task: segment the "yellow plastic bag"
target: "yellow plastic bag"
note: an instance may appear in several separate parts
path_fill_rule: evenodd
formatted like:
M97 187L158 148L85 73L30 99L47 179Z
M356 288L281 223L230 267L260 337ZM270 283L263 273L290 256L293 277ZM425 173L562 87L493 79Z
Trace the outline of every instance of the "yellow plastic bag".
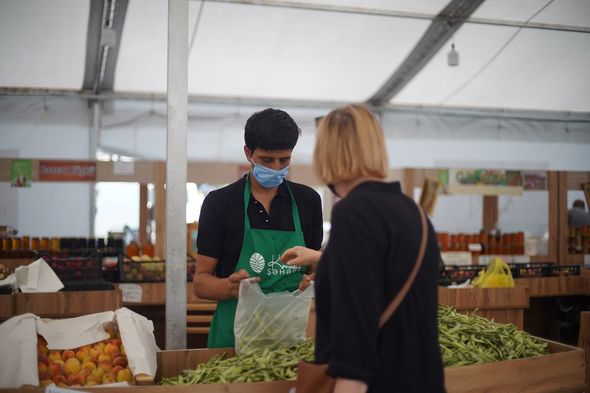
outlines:
M515 286L510 267L500 258L496 258L490 262L486 268L480 272L476 278L472 282L473 287L480 288L488 288L511 287Z

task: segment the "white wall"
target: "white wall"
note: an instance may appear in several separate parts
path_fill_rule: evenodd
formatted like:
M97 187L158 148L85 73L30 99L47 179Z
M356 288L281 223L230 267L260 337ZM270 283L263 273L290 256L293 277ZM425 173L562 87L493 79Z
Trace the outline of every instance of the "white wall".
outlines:
M71 99L28 97L0 97L0 157L15 158L88 159L90 112L85 102ZM36 236L90 236L90 196L94 191L94 186L87 183L75 183L33 182L31 188L14 189L8 182L0 182L0 225L6 224L16 227L20 234Z

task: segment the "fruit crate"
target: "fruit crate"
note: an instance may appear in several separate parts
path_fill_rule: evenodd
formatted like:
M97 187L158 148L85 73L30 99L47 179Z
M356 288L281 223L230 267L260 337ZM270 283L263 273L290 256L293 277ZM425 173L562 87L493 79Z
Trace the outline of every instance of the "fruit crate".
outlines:
M564 265L562 266L553 266L551 272L552 272L552 276L557 277L565 277L580 276L580 265Z
M85 281L97 281L102 280L103 276L99 255L94 252L89 253L68 255L69 254L54 255L43 253L38 253L38 256L43 258L53 270L62 282Z
M476 277L479 272L484 269L484 266L472 265L474 266L461 266L447 265L444 270L440 274L439 281L439 285L446 286L453 284L459 284L472 279Z
M147 259L131 258L123 254L120 259L120 265L119 269L120 273L120 282L165 282L166 277L165 266L166 265L165 260L157 259ZM187 256L187 281L192 281L196 268L196 261L191 256Z
M553 271L557 266L552 263L526 263L522 264L516 263L517 264L511 263L513 264L509 264L512 274L513 278L522 278L545 277L550 277L554 275Z

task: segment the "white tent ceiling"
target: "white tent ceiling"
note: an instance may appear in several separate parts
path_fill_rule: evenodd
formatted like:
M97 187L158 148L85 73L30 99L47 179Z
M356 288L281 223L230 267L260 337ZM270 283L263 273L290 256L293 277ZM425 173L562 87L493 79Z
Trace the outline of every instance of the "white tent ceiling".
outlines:
M427 62L405 80L401 88L377 105L387 128L398 128L389 134L406 138L453 139L451 129L461 129L462 140L477 133L477 139L497 139L491 126L508 117L503 129L526 136L507 138L525 141L537 134L540 140L590 144L590 0L486 0L465 20L461 20L456 31L444 36L433 50L423 43L430 29L442 19L450 6L475 4L479 0L290 0L210 0L189 2L189 93L192 102L221 104L226 106L206 105L189 110L189 143L193 127L200 127L199 144L223 144L223 135L239 136L240 126L250 111L262 106L305 107L298 120L313 145L313 117L340 103L370 100L404 65L418 47L427 51ZM0 0L0 94L6 100L15 95L50 95L88 99L139 99L140 105L110 104L101 117L105 127L100 143L114 151L122 133L162 131L164 110L154 117L152 100L161 100L166 93L167 65L167 0ZM99 5L112 5L112 15L121 17L115 48L106 53L115 64L92 68L99 60L100 22L105 20ZM235 149L214 148L193 159L229 160ZM110 87L88 85L101 69L112 78ZM460 55L460 66L448 67L447 54L453 42ZM133 150L139 157L162 156L151 151ZM458 117L468 114L456 122L438 117L441 113ZM4 102L3 108L22 107L23 102L12 106ZM567 130L577 130L575 137Z

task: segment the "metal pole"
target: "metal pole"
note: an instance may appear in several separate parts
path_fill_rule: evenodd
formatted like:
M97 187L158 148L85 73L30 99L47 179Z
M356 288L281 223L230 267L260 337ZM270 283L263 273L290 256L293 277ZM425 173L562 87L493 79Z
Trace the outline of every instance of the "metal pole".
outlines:
M96 100L92 102L92 122L90 127L89 140L89 160L94 161L96 160L96 155L101 125L100 118L101 120L101 101ZM94 228L96 213L96 183L89 183L89 236L93 237L95 235Z
M188 76L188 0L168 0L168 48L167 113L168 117L167 128L166 187L166 349L179 349L186 348L186 305L187 301L186 288L186 260L187 256L186 243L186 200L187 154L186 148L187 132Z

